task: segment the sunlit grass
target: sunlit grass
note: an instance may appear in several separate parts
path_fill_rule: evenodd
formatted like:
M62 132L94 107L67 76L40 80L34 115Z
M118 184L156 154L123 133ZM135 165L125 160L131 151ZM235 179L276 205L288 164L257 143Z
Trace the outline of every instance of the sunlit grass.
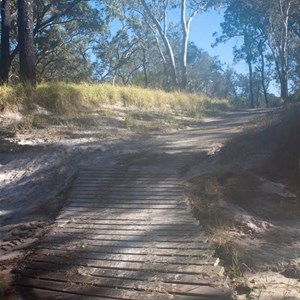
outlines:
M207 111L222 111L230 109L229 100L213 99L201 94L177 92L166 92L161 90L147 89L131 86L126 87L114 86L107 84L92 84L84 83L80 84L64 83L58 83L43 83L38 85L36 89L20 86L4 86L0 87L0 105L2 110L18 110L22 109L29 110L38 105L50 112L58 114L66 114L85 111L98 108L104 105L111 105L120 104L125 107L135 107L141 109L163 112L177 111L184 113L188 116L195 117L200 116Z
M3 110L5 109L11 111L17 109L18 103L19 102L21 102L22 103L24 99L19 98L17 92L17 88L15 87L5 86L1 86L0 89L0 109Z

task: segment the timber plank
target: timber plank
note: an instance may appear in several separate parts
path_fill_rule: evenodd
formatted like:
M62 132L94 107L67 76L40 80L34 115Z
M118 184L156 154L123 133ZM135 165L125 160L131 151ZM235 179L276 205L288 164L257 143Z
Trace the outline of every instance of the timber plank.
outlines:
M91 194L104 195L110 194L109 195L115 196L119 194L122 195L124 194L130 196L131 194L135 194L138 193L140 197L146 196L165 197L183 197L184 195L183 193L179 193L167 191L167 190L154 193L145 190L141 191L136 190L126 191L125 193L124 189L117 190L113 189L114 190L106 189L108 190L102 189L98 190L96 190L84 191L82 190L74 192L74 194L79 195L87 195ZM71 190L71 194L72 196L72 192Z
M74 195L75 196L70 195L69 197L69 201L96 201L96 202L100 201L112 203L110 202L114 201L118 202L118 201L127 203L133 201L132 203L137 202L142 202L140 203L147 202L151 203L153 202L155 203L160 202L165 203L163 202L170 203L174 202L179 203L187 203L185 199L181 197L163 197L149 196L145 197L137 196L128 196L124 195L116 196L113 197L108 195L109 196L99 196L95 195L80 195L82 196Z
M118 240L114 241L104 240L80 239L80 243L81 247L93 246L94 247L103 247L126 248L131 248L154 249L171 249L179 251L199 250L209 250L210 248L207 243L197 243L199 244L191 243L181 243L175 242L171 243L161 242L138 241ZM42 246L47 247L50 245L60 245L64 246L73 242L78 244L78 240L74 236L68 239L63 236L61 237L46 237L42 245Z
M56 256L37 254L33 254L30 259L33 265L35 261L39 262L44 261L55 264L59 265L64 264L72 265L75 257L79 261L81 266L89 267L94 268L102 268L128 270L136 270L153 271L162 273L197 274L213 274L222 276L224 271L223 267L208 265L193 265L171 264L167 264L152 262L137 262L115 261L102 260L90 259L83 259L79 256L60 257Z
M125 279L115 278L107 278L83 275L78 275L78 272L74 274L69 273L69 277L67 279L64 273L56 272L39 272L36 270L27 270L24 274L25 276L47 280L58 280L62 282L67 282L73 285L80 284L87 286L99 287L117 289L126 289L145 292L161 292L173 295L181 295L188 294L192 296L208 296L225 295L229 293L223 288L218 288L212 287L208 285L201 285L197 286L189 284L175 284L162 282L155 278L146 281L138 280Z
M93 253L127 254L130 255L151 255L167 257L169 256L184 257L192 258L193 257L199 258L204 256L209 257L213 257L214 251L210 249L206 249L189 250L185 249L183 252L182 249L166 249L144 248L126 248L110 246L103 246L83 245L76 242L74 243L70 243L67 247L64 245L52 246L54 245L48 245L46 248L44 244L37 248L37 251L41 250L48 251L53 251L51 250L58 251L87 251Z
M154 236L166 236L173 237L171 236L182 237L188 237L193 238L196 240L200 238L202 241L205 237L197 232L193 232L192 230L178 230L158 229L154 230L150 228L146 228L143 230L130 229L122 228L114 228L110 229L93 227L84 228L81 226L74 228L65 226L63 227L58 227L54 229L54 232L75 233L82 233L87 234L85 233L96 235L114 235L114 236L118 235L122 236L123 235L135 235L140 236L145 235L149 236L151 234Z
M124 225L137 226L154 226L158 227L171 226L175 228L179 228L183 226L196 226L200 228L197 224L196 220L192 218L183 223L183 222L172 223L172 222L165 219L162 219L158 221L141 219L139 218L134 219L132 218L108 218L110 217L105 218L83 217L76 217L72 219L57 218L55 222L62 225L69 224L82 224L105 225L115 225L120 226Z
M204 285L211 286L222 285L223 277L216 276L215 274L182 274L166 273L158 272L147 270L125 270L119 269L119 270L104 268L100 268L84 267L77 262L72 265L65 264L55 265L51 263L43 261L37 262L35 260L34 264L30 264L24 271L31 270L36 274L42 272L57 272L64 273L67 278L75 274L81 273L86 276L90 276L104 278L120 279L133 280L140 280L152 282L158 281L167 283L195 285ZM57 266L54 271L54 266Z
M110 244L116 244L132 246L137 245L145 245L146 248L150 247L165 248L192 249L197 249L206 246L208 247L206 239L199 238L199 240L194 241L193 238L187 237L181 237L173 236L175 237L153 235L145 236L144 235L138 236L119 235L115 236L111 235L93 235L78 233L71 233L61 232L60 236L59 234L47 237L43 240L48 243L58 243L64 240L66 241L75 240L86 241L86 243L90 242L94 244L103 244L101 245Z
M178 209L186 209L187 207L186 205L178 204L173 204L147 203L124 203L126 204L112 202L110 203L102 203L100 200L99 203L94 203L80 202L82 203L72 201L68 207L80 207L89 209L94 208L98 209L103 208L107 208L128 209Z
M57 289L50 289L39 288L32 286L22 286L21 283L18 289L19 293L24 297L26 297L26 299L35 300L53 300L57 299L62 300L104 300L118 299L116 298L110 298L98 296L92 296L80 295L72 293L73 292L70 293L66 291L57 291Z
M52 228L37 248L28 258L29 263L25 267L17 284L25 299L73 299L77 300L116 299L139 300L144 299L182 299L186 300L215 299L231 299L230 289L214 286L221 284L224 268L218 265L219 259L214 257L206 236L202 234L196 220L192 218L188 203L176 175L150 173L120 169L96 169L81 170L68 196L68 200Z
M85 299L85 297L103 297L117 299L127 299L140 300L148 295L149 297L149 293L145 292L141 292L132 290L122 290L107 288L91 286L86 286L79 284L72 284L69 282L64 282L48 280L26 277L24 276L20 285L24 287L30 287L48 290L62 293L62 292L74 295L80 299ZM155 294L152 299L165 299L165 295L159 294Z
M89 217L101 216L109 214L111 216L118 215L120 218L120 215L126 215L127 217L131 217L135 216L139 218L146 217L154 219L162 218L164 219L179 217L185 216L187 220L191 218L188 209L175 211L169 210L158 210L160 209L153 210L144 208L137 211L128 208L128 213L126 213L126 210L122 209L111 208L111 209L107 208L95 210L89 209L71 209L68 207L62 211L62 214L67 213L75 214L73 213L77 211L79 215ZM175 222L176 218L171 221Z
M79 257L82 259L92 259L113 261L134 262L142 262L140 263L151 262L165 264L169 263L169 264L192 265L209 265L216 266L219 262L219 258L213 258L211 252L211 256L206 252L203 253L201 257L200 252L197 257L193 257L172 256L157 256L153 254L148 253L147 255L135 254L128 254L110 253L96 252L86 251L86 249L71 251L40 249L35 252L36 255L53 256L61 257L65 258L72 257Z
M95 205L91 205L91 206L83 204L83 205L74 204L68 206L68 210L71 211L75 210L82 211L83 211L98 210L144 210L146 209L151 211L152 210L165 210L163 211L177 210L180 212L185 209L187 208L183 206L181 209L179 206L169 206L165 205L165 206L161 205L157 206L157 205L150 205L145 206L141 205L132 205L134 206L128 205L116 205L112 204L108 205L100 205L102 204Z
M182 200L182 201L173 200L173 199L168 200L162 199L155 199L151 200L145 199L133 199L133 198L125 200L121 199L118 199L108 200L104 198L100 198L92 200L84 197L82 198L69 198L68 202L66 203L84 203L93 204L97 203L106 204L114 203L119 204L125 204L132 205L136 204L149 205L154 204L154 205L158 204L163 205L172 205L176 204L181 205L185 204L187 207L187 205L186 201Z
M162 185L151 185L144 183L146 184L134 185L135 186L117 185L113 184L110 186L104 185L104 187L108 187L106 189L108 192L113 185L114 189L114 192L124 192L129 193L134 191L135 192L162 192L183 194L183 193L182 189L175 185L171 186L171 185L166 186ZM94 191L95 186L97 190L101 190L102 186L98 184L99 185L94 185L91 187L88 185L78 185L76 184L72 189L72 190L83 191L90 190Z
M174 231L178 233L178 234L183 233L187 233L198 232L199 226L193 224L187 225L173 226L173 224L131 224L113 224L115 223L109 224L105 223L103 224L99 223L95 224L92 221L91 223L85 222L70 222L68 223L57 223L57 226L63 228L74 228L95 230L120 231L148 231L157 232L166 231L170 232Z

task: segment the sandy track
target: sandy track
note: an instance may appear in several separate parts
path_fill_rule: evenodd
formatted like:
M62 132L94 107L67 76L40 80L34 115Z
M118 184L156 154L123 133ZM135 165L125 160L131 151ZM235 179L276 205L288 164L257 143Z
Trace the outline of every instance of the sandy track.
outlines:
M188 129L150 137L131 138L124 140L116 138L102 142L89 139L71 139L55 142L55 137L43 139L37 139L33 136L19 136L18 141L13 138L6 138L1 157L1 191L0 195L1 213L1 255L4 261L17 261L29 246L43 235L45 230L45 225L50 223L63 205L66 193L70 184L75 177L79 167L88 167L96 164L105 167L125 165L138 167L142 170L143 166L155 173L161 171L176 172L191 169L190 174L198 175L202 171L197 167L207 155L211 155L218 151L226 140L242 130L243 126L256 117L263 115L266 111L256 110L222 115L207 120L200 126L192 126ZM25 142L30 145L21 146ZM7 269L5 262L3 269Z

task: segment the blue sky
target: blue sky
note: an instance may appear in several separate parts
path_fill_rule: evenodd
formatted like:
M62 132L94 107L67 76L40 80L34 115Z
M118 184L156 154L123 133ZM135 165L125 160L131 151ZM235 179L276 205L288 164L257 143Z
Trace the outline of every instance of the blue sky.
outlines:
M222 30L220 25L223 20L223 11L210 10L210 11L202 13L195 17L191 26L190 41L193 41L198 47L203 49L213 56L218 56L221 62L231 66L239 73L248 74L248 68L247 64L243 61L237 62L239 63L234 63L233 58L233 50L234 46L240 45L241 41L237 37L232 39L215 47L210 46L215 42L215 37L212 36L216 32L221 33ZM275 95L279 95L279 91L278 86L273 80L270 86L270 92L274 93Z
M223 11L210 10L210 11L197 15L193 21L191 26L190 41L192 41L199 47L203 49L213 56L218 56L221 62L229 65L233 65L236 70L241 73L247 73L247 67L245 63L241 62L234 64L233 59L233 47L239 44L239 38L232 39L215 47L210 46L215 42L215 37L213 37L213 33L216 32L221 33L222 30L220 25L223 20Z

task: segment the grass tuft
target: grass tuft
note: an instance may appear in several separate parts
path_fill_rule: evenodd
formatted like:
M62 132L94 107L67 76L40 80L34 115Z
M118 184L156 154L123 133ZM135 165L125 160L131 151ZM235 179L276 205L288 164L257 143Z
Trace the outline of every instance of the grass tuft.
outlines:
M5 86L1 86L0 89L0 110L2 111L6 110L11 111L17 110L18 100L24 101L19 96L17 92L18 91L18 87Z

